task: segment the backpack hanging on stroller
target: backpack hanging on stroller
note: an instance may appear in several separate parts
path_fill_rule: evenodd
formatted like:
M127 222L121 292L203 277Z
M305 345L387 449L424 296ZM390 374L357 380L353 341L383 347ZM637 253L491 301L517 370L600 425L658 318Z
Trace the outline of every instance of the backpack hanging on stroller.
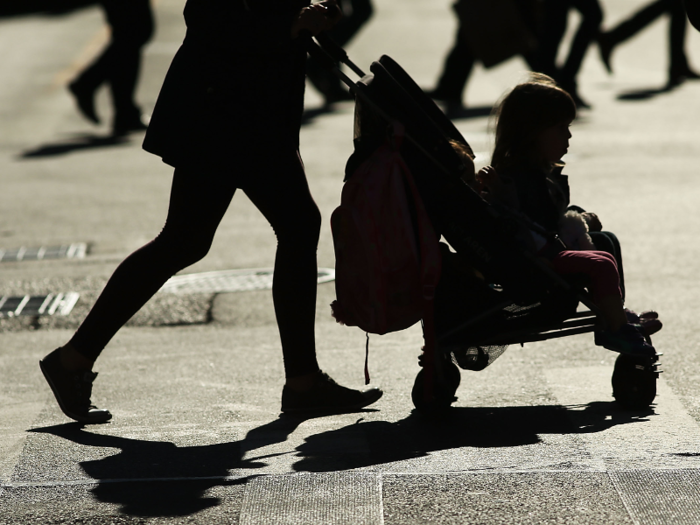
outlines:
M563 278L541 263L518 236L523 226L518 217L485 201L461 180L462 164L449 141L456 141L468 146L461 134L430 98L426 96L405 71L389 57L383 56L371 65L367 75L348 59L344 51L320 36L320 45L310 46L311 55L331 69L349 86L356 98L355 149L346 166L346 181L351 180L358 168L385 143L388 124L397 121L405 128L406 138L400 148L401 156L408 166L425 209L438 236L442 236L453 250L441 243L442 275L435 295L435 333L438 351L434 355L426 353L413 390L413 402L419 410L430 411L450 406L459 382L459 368L481 370L492 363L508 346L590 332L595 329L598 311L582 285ZM613 376L613 396L624 407L645 408L654 401L659 357L634 357L619 355ZM362 78L356 84L335 67L335 62L343 62ZM340 291L345 284L337 281L336 288ZM580 303L589 309L577 312Z

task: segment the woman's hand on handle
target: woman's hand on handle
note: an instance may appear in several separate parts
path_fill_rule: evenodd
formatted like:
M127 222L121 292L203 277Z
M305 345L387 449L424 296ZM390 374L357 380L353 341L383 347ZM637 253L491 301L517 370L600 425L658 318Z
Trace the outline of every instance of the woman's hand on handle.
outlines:
M314 37L322 32L332 29L335 25L343 16L336 0L324 0L323 2L317 3L302 9L299 13L291 28L291 34L292 38L297 38L302 31L309 31Z

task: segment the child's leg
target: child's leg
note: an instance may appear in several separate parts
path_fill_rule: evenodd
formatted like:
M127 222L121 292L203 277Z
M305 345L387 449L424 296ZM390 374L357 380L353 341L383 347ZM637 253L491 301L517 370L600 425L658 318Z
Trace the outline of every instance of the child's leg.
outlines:
M606 252L590 251L564 251L557 255L551 262L555 271L563 275L580 273L588 275L590 280L589 290L595 303L600 309L607 325L605 329L596 331L595 338L596 344L611 350L631 355L642 356L652 356L656 353L653 347L645 341L644 337L634 325L628 324L623 306L616 263L614 257Z
M615 332L619 330L621 326L627 323L627 319L624 310L621 297L618 295L610 295L595 301L596 305L602 312L608 326L607 327L610 331Z
M623 297L619 285L619 276L614 256L606 252L600 251L571 251L567 250L560 253L551 261L554 271L562 275L573 274L586 274L590 279L589 291L596 303L609 296Z

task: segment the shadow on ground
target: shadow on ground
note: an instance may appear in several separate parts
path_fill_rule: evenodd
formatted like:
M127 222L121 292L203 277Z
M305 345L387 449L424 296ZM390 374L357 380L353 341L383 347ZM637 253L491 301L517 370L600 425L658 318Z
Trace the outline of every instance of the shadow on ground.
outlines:
M629 91L622 93L617 96L617 99L621 101L645 101L664 94L672 92L677 86L672 85L669 85L657 88L648 88Z
M455 408L439 419L421 417L415 413L395 423L378 421L364 422L361 414L356 424L311 436L293 452L253 457L249 452L277 443L283 443L305 419L284 416L252 430L240 441L201 446L179 447L169 442L147 441L92 433L76 423L33 429L29 432L51 434L84 446L120 449L119 453L101 459L81 462L80 467L97 482L92 492L97 500L120 505L121 514L143 517L187 516L222 503L220 499L206 496L206 491L212 487L244 484L256 475L237 478L231 475L231 470L263 468L276 456L296 453L299 459L294 466L295 471L322 472L354 469L425 456L436 451L466 447L488 448L520 446L540 442L540 434L569 434L599 432L616 425L647 421L654 411L632 412L619 410L613 402L596 402L580 407L547 406L480 408Z
M554 405L487 408L454 407L446 415L437 419L424 417L415 412L403 420L392 423L378 421L370 422L359 422L354 425L309 437L297 450L301 459L294 465L295 470L314 472L353 469L425 456L432 452L466 447L479 448L516 447L539 443L541 434L571 434L600 432L617 425L644 421L654 413L650 410L635 412L620 410L615 402L596 402L580 407L567 407ZM363 440L370 445L371 452L369 456L364 452L354 453L346 444ZM337 443L345 443L346 447L338 447Z
M75 136L65 140L53 143L45 144L24 152L18 157L24 159L31 159L60 156L77 151L119 146L127 144L131 141L126 136L100 136L89 134Z

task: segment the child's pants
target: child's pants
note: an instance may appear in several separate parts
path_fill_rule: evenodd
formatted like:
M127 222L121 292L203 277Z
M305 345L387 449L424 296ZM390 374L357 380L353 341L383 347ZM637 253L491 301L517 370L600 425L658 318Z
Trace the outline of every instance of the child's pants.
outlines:
M569 250L561 252L550 261L555 272L562 275L575 274L585 274L591 279L588 288L594 301L613 295L622 297L619 282L619 276L616 262L614 256L607 252L599 251L575 251Z

